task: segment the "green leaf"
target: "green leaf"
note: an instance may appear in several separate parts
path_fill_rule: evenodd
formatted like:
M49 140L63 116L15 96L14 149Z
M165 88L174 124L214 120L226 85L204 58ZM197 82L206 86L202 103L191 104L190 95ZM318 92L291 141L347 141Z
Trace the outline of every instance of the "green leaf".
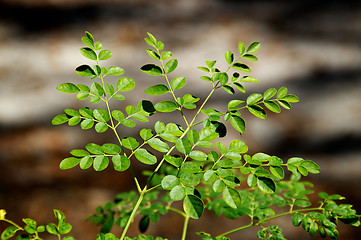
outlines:
M178 156L164 155L164 159L170 164L176 167L178 167L182 164L183 160L182 158Z
M228 64L231 64L234 60L234 55L231 51L227 51L225 54L225 59Z
M179 184L179 181L177 177L173 175L168 175L164 177L161 182L162 188L166 190L170 190Z
M181 167L181 171L184 173L197 173L201 171L201 167L199 163L194 161L190 161L192 162L187 162L183 163Z
M232 67L233 68L237 70L245 72L249 72L250 74L251 70L247 65L242 63L237 62L233 64Z
M243 85L239 83L235 82L233 83L234 85L240 92L245 93L246 91Z
M261 94L255 93L253 94L252 94L248 97L246 101L247 105L252 105L256 103L261 100L263 96Z
M106 122L110 120L110 116L107 110L100 108L96 109L93 112L95 119L96 119L102 122Z
M245 50L245 48L246 48L244 43L240 41L238 45L238 50L240 55L242 56L244 54Z
M231 100L228 104L228 110L232 110L236 109L237 106L244 102L245 101L239 100Z
M113 110L112 113L113 118L118 121L121 122L124 118L124 113L119 110Z
M96 42L95 45L95 50L101 50L102 48L102 43L98 42Z
M194 195L189 195L191 194L187 195L186 196L183 203L183 208L186 214L190 217L194 219L197 219L201 217L203 213L204 209L204 204L202 200L198 197Z
M139 134L140 134L141 138L146 141L146 140L150 139L153 135L153 133L151 129L142 129Z
M175 146L179 152L180 152L187 155L189 154L192 148L192 144L191 143L188 139L184 138L181 138L176 141Z
M176 185L178 186L173 187L171 191L170 192L170 198L174 201L179 201L183 199L185 197L186 193L184 187L180 185Z
M104 95L104 90L100 84L96 82L94 82L91 84L91 88L90 88L92 93L98 97L102 97L100 96Z
M244 133L246 128L245 122L243 118L236 116L232 116L230 121L231 121L232 126L239 132L242 133Z
M210 72L210 70L206 67L196 67L199 69L206 72Z
M156 163L157 162L157 158L152 154L145 149L141 148L140 148L135 151L135 157L141 162L148 165L152 165Z
M270 101L266 100L265 102L264 100L264 105L270 110L273 112L278 113L282 112L281 111L281 109L279 105L274 101Z
M295 226L299 226L301 223L304 217L303 214L302 214L298 212L296 214L295 212L292 216L291 220L293 225Z
M85 146L86 150L93 154L97 155L104 154L104 151L102 147L97 144L93 143L90 143Z
M117 82L116 86L116 90L119 91L128 91L132 90L135 86L135 83L133 79L128 77L121 77Z
M150 146L154 149L161 152L168 152L170 148L169 148L168 144L164 142L158 138L152 138L147 141Z
M90 48L92 48L93 50L94 46L94 42L93 40L88 38L89 37L82 37L81 39L84 44Z
M284 177L284 171L282 167L278 166L270 166L270 171L272 175L280 179L283 179Z
M203 127L199 133L199 140L202 141L212 141L218 138L218 133L214 131L216 130L210 127L204 127L204 129Z
M118 145L110 143L106 143L102 145L102 149L103 149L105 153L110 154L119 154L121 152L121 148Z
M80 168L84 170L89 168L92 164L93 162L93 158L89 156L86 156L82 158L81 159L79 164Z
M164 69L165 73L168 74L175 70L178 65L178 60L176 59L172 59L170 60L165 64Z
M246 76L242 77L239 81L243 82L247 82L256 83L261 82L259 80L251 76Z
M97 56L96 54L91 48L83 47L84 48L80 48L80 51L83 56L89 59L93 60L97 60Z
M170 58L171 58L172 54L172 52L168 51L163 51L161 54L161 56L162 60L166 60Z
M111 96L115 93L115 89L114 88L111 84L107 83L106 82L105 87L104 89L107 94Z
M108 128L108 125L107 124L103 122L100 122L96 124L94 128L96 131L96 132L101 133L105 132Z
M52 119L52 124L54 125L58 125L68 122L69 120L68 116L65 114L60 114L56 116Z
M280 99L287 95L288 89L286 87L282 87L278 90L277 94L277 98Z
M286 96L282 97L281 101L282 100L289 102L299 102L299 98L296 96L292 94L287 94Z
M88 156L89 154L88 152L82 149L73 149L75 150L71 150L70 153L72 155L76 157L81 157Z
M103 155L99 155L95 157L93 163L93 168L97 171L102 171L107 168L109 164L109 160L108 157L107 157Z
M79 112L83 117L88 118L93 118L93 112L90 108L86 107L84 107L80 109L79 108Z
M82 66L78 66L75 70L78 75L84 77L94 76L96 75L93 69L88 65L80 65Z
M106 73L108 75L122 75L124 73L124 69L121 68L116 66L112 66L110 67L109 67Z
M247 53L253 53L257 52L260 48L260 43L258 42L253 42L247 49Z
M150 87L145 90L145 93L149 95L161 95L166 93L169 92L169 89L166 85L162 84L157 84L159 85L155 85Z
M269 88L271 89L266 90L263 95L263 99L266 100L267 100L273 97L277 92L278 91L274 88Z
M171 84L171 86L174 91L179 89L183 88L186 83L186 79L183 77L179 77L172 79Z
M248 111L257 117L262 119L266 119L267 116L266 113L263 108L258 105L250 105L246 107L248 108L246 109L250 110Z
M112 52L109 50L103 50L99 52L99 60L105 60L109 59L112 55Z
M207 154L201 151L197 150L194 150L189 153L189 157L195 160L200 161L206 161L207 159Z
M139 145L139 143L135 138L131 137L125 137L127 138L123 138L122 141L121 141L124 147L130 150L132 150L136 149Z
M247 178L247 183L249 187L253 187L256 186L257 182L257 177L253 174L249 174Z
M247 60L252 61L258 61L258 59L255 55L249 54L244 54L242 57Z
M114 166L114 169L117 171L124 171L128 169L130 165L130 161L129 158L123 155L116 155L112 157L112 161Z
M161 121L157 121L154 126L155 132L158 134L160 134L164 132L165 128L165 124L162 122Z
M242 202L240 194L236 189L228 187L224 188L222 195L224 201L231 207L235 209L241 206L242 204Z
M80 158L70 157L68 158L66 158L61 161L60 165L60 169L64 170L72 168L79 164L80 160Z
M11 226L7 227L2 233L1 236L1 240L7 240L14 236L16 232L20 230L21 229L15 226Z
M80 127L84 130L92 128L94 125L94 120L92 119L86 119L82 121L80 126L82 126Z
M149 55L149 56L158 61L160 60L160 57L158 53L150 49L146 49L146 50Z
M146 232L148 228L150 223L150 219L148 215L143 216L140 220L139 225L139 230L141 233L145 233Z
M59 91L66 93L76 93L80 92L80 90L75 84L71 83L62 83L64 84L60 84L56 89Z
M163 73L161 67L157 66L159 65L151 64L147 64L141 67L141 71L150 75L162 75Z
M155 105L154 107L157 111L162 112L172 112L176 110L177 110L178 106L177 103L176 103L172 101L166 100L168 101L162 101L156 104Z
M308 172L315 174L319 173L320 172L320 168L317 164L310 160L306 160L302 162L300 166L305 168Z
M231 87L227 85L221 87L229 94L235 94L235 90Z
M265 177L258 177L257 180L259 181L257 181L259 189L266 193L274 193L276 189L276 187L275 183L271 178Z
M185 172L181 171L179 178L180 181L185 185L194 186L199 184L200 180L198 176L192 173Z
M243 141L235 139L236 140L232 140L229 146L229 151L232 151L242 154L246 153L248 151L248 147Z

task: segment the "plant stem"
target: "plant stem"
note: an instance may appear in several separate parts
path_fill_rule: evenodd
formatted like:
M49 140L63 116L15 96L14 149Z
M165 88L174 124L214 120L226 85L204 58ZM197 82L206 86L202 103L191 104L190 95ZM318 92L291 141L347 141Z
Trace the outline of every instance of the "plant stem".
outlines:
M136 204L133 209L126 225L124 228L124 229L120 238L120 240L123 240L125 237L128 230L128 229L133 221L136 213L142 201L147 190L147 186L145 186L143 190L140 193L140 195L136 203Z
M273 219L288 215L293 214L298 212L313 211L320 211L323 209L320 207L316 207L314 208L300 209L287 212L283 213L270 217L263 219L263 220L256 223L252 223L235 229L229 231L222 234L216 237L222 237L238 231L254 226L259 225Z
M185 240L186 238L188 224L189 220L189 216L187 214L185 217L183 228L182 236L181 240Z

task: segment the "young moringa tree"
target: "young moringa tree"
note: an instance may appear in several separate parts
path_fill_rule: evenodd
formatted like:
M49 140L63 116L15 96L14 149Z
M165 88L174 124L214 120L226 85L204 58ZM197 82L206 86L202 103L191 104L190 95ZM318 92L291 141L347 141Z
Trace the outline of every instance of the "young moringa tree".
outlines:
M103 50L101 42L96 42L90 33L81 39L86 46L79 49L83 56L94 61L95 66L83 65L76 68L76 74L92 79L89 84L63 83L56 88L61 92L76 94L77 100L89 100L90 106L79 109L65 109L63 114L58 115L51 121L55 125L67 123L71 126L79 125L83 130L94 128L99 134L110 130L118 141L101 145L90 143L82 149L75 149L70 152L72 156L61 160L60 169L68 169L78 166L83 170L91 167L100 172L110 166L119 172L130 171L137 191L124 192L117 195L113 201L97 208L96 213L87 218L101 227L101 233L97 236L96 240L137 240L160 240L164 238L143 235L151 222L157 222L161 216L171 211L178 213L184 220L183 228L179 229L182 240L186 239L187 229L190 219L199 219L205 211L214 211L217 217L221 215L231 219L236 219L242 217L249 218L249 224L228 231L216 236L201 231L197 233L202 240L227 240L233 233L252 227L258 227L257 237L261 239L285 239L281 228L271 224L271 220L292 214L292 225L300 226L313 237L318 233L323 237L338 238L339 234L337 228L339 221L355 226L360 226L360 216L352 209L352 205L337 203L345 198L337 194L331 195L323 192L319 193L320 201L314 205L310 201L308 195L313 193L311 182L301 181L301 176L320 173L320 168L315 162L297 157L293 157L285 161L278 157L264 153L248 154L248 146L241 139L232 139L228 145L219 140L227 135L226 122L230 122L228 131L236 131L243 134L246 130L246 121L242 112L248 111L256 117L266 119L268 111L280 113L282 108L291 110L291 104L299 101L298 97L289 93L286 87L268 89L263 93L252 93L242 100L238 98L229 101L222 111L214 109L208 103L215 91L223 91L234 96L240 96L236 92L246 93L244 83L259 83L257 79L248 75L252 71L242 60L257 61L255 54L260 48L260 42L254 42L246 48L244 42L239 42L237 55L228 50L225 54L226 69L217 69L215 61L205 61L206 66L197 67L205 73L200 79L209 82L209 93L205 99L201 99L189 93L180 96L177 91L185 87L187 80L183 77L171 77L178 65L178 60L172 57L172 52L164 50L164 44L149 33L145 40L149 47L146 52L157 62L140 67L142 72L157 77L158 82L144 90L147 95L164 95L164 100L154 104L148 100L141 100L135 105L124 106L120 109L111 109L110 101L123 101L128 91L134 90L135 82L131 77L120 77L114 85L107 81L109 77L123 75L124 70L116 66L104 67L102 63L113 55L110 50ZM1 210L0 219L11 225L2 232L1 240L5 240L14 237L18 240L39 239L42 232L56 235L59 239L70 240L75 238L68 236L62 237L70 232L72 226L64 221L65 217L60 211L54 210L58 224L51 223L45 226L38 226L35 220L26 218L24 228L5 217L5 210ZM150 117L158 112L179 114L183 124L165 121L158 121L147 128L141 129L138 138L121 136L122 127L134 128L137 121L148 122ZM142 185L133 168L135 161L153 167L153 171L145 171L148 181ZM139 214L139 229L142 235L132 238L127 235L130 226ZM124 230L119 238L109 233L115 224ZM182 201L182 208L177 208L172 202Z

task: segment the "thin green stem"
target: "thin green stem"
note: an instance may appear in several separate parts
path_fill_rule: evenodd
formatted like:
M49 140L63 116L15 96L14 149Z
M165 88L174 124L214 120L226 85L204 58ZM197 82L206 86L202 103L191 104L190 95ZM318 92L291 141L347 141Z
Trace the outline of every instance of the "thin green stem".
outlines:
M184 222L182 234L182 236L181 240L185 240L186 238L188 224L189 220L189 216L187 214L184 221Z

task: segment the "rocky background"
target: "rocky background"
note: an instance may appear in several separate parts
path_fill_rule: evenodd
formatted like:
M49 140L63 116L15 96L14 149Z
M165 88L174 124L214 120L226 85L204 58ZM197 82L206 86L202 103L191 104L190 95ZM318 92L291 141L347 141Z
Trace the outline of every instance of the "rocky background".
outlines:
M224 52L228 50L237 51L237 42L241 40L248 45L253 41L261 41L262 47L258 54L259 62L250 64L253 70L253 75L261 80L261 84L248 84L248 93L261 92L271 87L287 86L290 92L302 98L290 111L284 111L280 114L271 114L267 120L259 120L249 115L247 132L242 138L249 146L252 152L262 151L282 157L300 156L306 159L312 159L320 165L321 173L307 178L316 184L316 190L342 194L361 213L361 98L361 3L357 1L323 1L300 0L292 1L190 0L167 1L163 0L0 0L0 207L8 210L8 217L20 222L22 217L36 218L42 224L53 220L52 209L61 209L73 225L73 236L81 240L94 239L99 229L84 221L86 217L93 213L96 206L112 199L118 192L135 188L128 172L121 174L110 171L96 173L92 170L82 171L78 169L60 171L58 165L71 149L81 148L89 142L102 143L112 141L112 136L105 134L95 134L94 130L82 131L79 127L51 126L51 119L65 108L79 108L88 103L76 101L74 97L56 91L55 87L65 81L81 83L87 81L76 75L73 69L87 61L78 53L82 43L80 39L86 30L91 32L97 40L103 43L104 48L112 50L113 56L108 64L120 66L126 70L125 75L135 78L139 92L127 95L127 104L134 103L132 97L145 96L143 90L155 83L155 79L142 73L138 68L152 61L144 50L146 46L143 39L149 31L165 43L179 61L178 73L186 77L193 94L199 97L206 97L208 85L200 79L201 73L196 67L204 64L205 60L219 59L223 63ZM149 234L160 234L171 239L179 239L183 220L172 214L151 225ZM213 214L206 214L201 220L190 226L189 232L202 230L217 233L231 229L243 222L211 218ZM312 239L302 229L290 227L289 217L274 223L284 227L285 236L289 239ZM353 240L359 239L361 229L341 226L341 239ZM234 239L256 239L254 229L232 235ZM229 95L219 93L213 103L216 107L230 99ZM128 129L121 135L134 136L137 131ZM189 234L189 239L195 239L195 235ZM230 133L231 137L237 137L236 133ZM131 232L138 234L136 227Z

